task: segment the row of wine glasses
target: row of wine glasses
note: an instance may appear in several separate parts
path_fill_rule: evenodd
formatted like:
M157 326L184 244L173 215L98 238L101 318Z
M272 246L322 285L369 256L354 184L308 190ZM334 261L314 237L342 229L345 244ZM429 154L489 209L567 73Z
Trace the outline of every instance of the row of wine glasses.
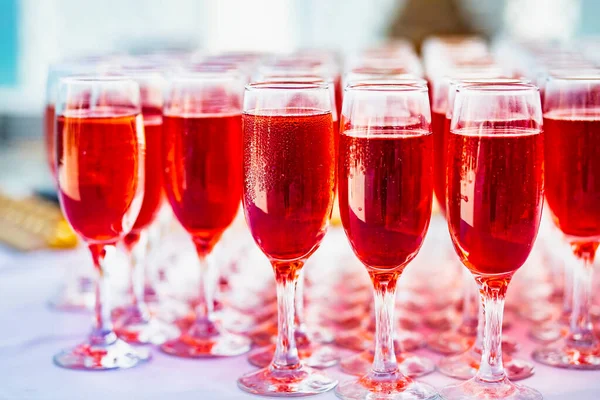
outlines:
M592 69L569 68L548 72L542 82L508 71L496 63L489 47L477 38L443 40L437 37L424 45L426 82L413 50L403 41L367 50L350 62L343 78L331 53L297 53L267 59L259 55L231 54L191 62L184 68L166 68L153 60L149 68L144 62L81 61L60 76L53 104L55 174L61 205L68 221L90 249L98 277L95 326L87 342L54 358L59 366L82 369L128 368L151 358L148 349L127 344L156 343L165 353L182 357L236 356L250 351L253 336L238 327L246 321L235 314L234 304L220 292L236 295L232 275L250 267L247 249L240 245L236 263L224 267L213 249L228 240L226 230L234 223L241 201L249 235L274 271L276 295L267 287L258 290L259 311L274 303L278 315L276 327L258 324L258 314L249 316L266 346L249 354L251 363L263 368L238 378L239 388L264 395L311 395L334 389L340 398L361 399L380 395L398 399L460 398L539 399L539 392L510 382L532 375L533 365L511 357L518 344L502 337L504 298L513 276L531 255L540 224L544 195L556 223L587 267L575 270L572 330L565 342L535 351L534 358L551 365L593 369L598 365L598 349L589 315L591 271L597 236L593 204L598 191L593 178L599 167L593 143L598 75ZM441 245L447 265L464 283L462 324L428 338L428 348L450 355L437 365L441 372L467 381L439 390L413 379L436 368L428 359L406 355L395 314L397 284L412 297L411 272L428 275L431 267L415 260L428 232L434 194L446 219L449 234ZM373 307L364 306L371 296L362 297L360 310L350 310L361 323L350 334L366 352L341 362L342 369L360 377L340 384L319 369L334 365L340 359L324 334L315 336L314 321L306 316L305 266L324 238L336 211L355 257L364 265L373 287ZM176 322L163 320L149 298L145 268L158 241L152 233L166 206L194 244L200 278L192 316L181 316ZM108 281L117 246L129 257L128 304L111 311ZM373 343L364 336L373 324ZM344 334L334 330L337 345ZM350 273L357 288L363 285Z

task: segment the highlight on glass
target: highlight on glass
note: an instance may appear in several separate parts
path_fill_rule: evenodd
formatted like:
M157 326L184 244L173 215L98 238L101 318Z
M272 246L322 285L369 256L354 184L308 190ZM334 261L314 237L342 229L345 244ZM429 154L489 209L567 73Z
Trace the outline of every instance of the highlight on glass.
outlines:
M431 386L415 381L402 373L399 367L394 346L394 308L397 282L405 268L417 254L422 244L429 225L433 195L433 138L431 134L431 119L426 82L422 80L402 80L398 81L368 81L351 84L346 88L343 105L338 164L340 214L346 235L355 254L367 269L374 287L376 328L374 358L371 370L360 378L340 384L336 389L337 396L344 399L363 399L376 398L379 394L396 399L437 399L437 392Z
M463 383L445 387L440 392L445 399L542 399L541 394L533 389L512 383L507 376L502 360L502 327L505 295L513 275L523 264L529 256L539 228L543 201L544 162L541 106L538 87L525 83L509 84L480 84L458 87L455 97L448 141L447 165L446 216L453 244L461 261L472 274L478 284L483 304L484 326L483 347L480 365L475 377Z
M88 246L97 272L96 290L95 323L88 340L76 347L65 351L55 356L54 361L59 366L72 369L101 370L132 367L151 358L148 349L135 348L118 338L113 329L108 282L108 263L114 260L115 246L133 227L142 205L144 186L145 138L141 112L139 84L127 78L106 77L72 78L61 79L56 106L57 121L56 128L56 168L60 204L67 221Z
M255 242L272 264L277 285L278 333L274 358L267 367L238 378L238 387L251 393L270 396L287 395L300 396L320 393L333 389L338 382L323 373L304 365L298 353L294 330L295 307L295 286L305 262L318 247L327 230L335 193L335 154L331 99L328 83L261 82L247 85L244 98L243 129L243 204L247 223Z

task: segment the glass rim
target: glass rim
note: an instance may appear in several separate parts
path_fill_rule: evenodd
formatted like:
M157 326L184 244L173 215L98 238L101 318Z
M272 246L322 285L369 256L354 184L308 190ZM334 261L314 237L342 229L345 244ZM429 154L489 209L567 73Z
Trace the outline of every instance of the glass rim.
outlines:
M245 86L245 91L273 90L300 90L304 91L309 90L329 90L329 82L294 82L292 78L292 80L279 81L274 81L269 79L269 80L253 82L250 83Z
M494 78L467 78L451 79L448 83L452 86L478 85L484 84L487 85L511 85L523 83L526 84L532 84L531 80L524 78L517 78L499 77Z
M91 75L72 75L64 77L59 77L59 83L63 85L86 84L99 84L122 83L127 83L132 84L138 86L138 84L132 77L125 75L95 75L89 74Z
M275 74L266 76L265 81L276 83L287 82L312 83L326 83L330 85L334 83L333 77L324 77L317 75L301 75L293 76L283 75L279 76Z
M427 92L428 90L426 80L418 78L408 78L404 79L367 79L352 81L343 89L348 92L353 91L382 92Z
M565 75L557 74L548 74L547 79L549 81L564 81L587 82L600 82L600 67L598 70L592 73L593 69L589 69L590 73L585 72L581 71L575 71L572 73L568 73L565 70Z
M470 92L492 94L500 94L536 92L539 92L539 88L535 85L530 83L518 82L520 83L514 83L492 84L486 83L467 85L458 85L456 88L458 92Z

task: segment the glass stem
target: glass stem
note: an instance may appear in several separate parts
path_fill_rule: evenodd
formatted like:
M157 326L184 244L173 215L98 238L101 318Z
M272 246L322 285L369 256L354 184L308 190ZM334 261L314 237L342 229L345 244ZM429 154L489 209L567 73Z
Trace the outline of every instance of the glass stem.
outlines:
M463 272L463 300L462 321L459 329L461 333L471 336L477 335L479 326L480 302L478 292L476 286L474 285L472 275L466 268L462 268Z
M308 338L306 330L306 324L304 312L304 296L305 276L304 269L301 269L298 273L298 278L296 283L295 296L295 336L297 344L299 347L308 342Z
M573 295L572 312L570 322L570 332L567 339L573 346L582 347L591 347L595 345L596 341L590 316L591 298L593 271L593 263L597 245L579 245L574 247L577 258L581 261L572 271L573 277Z
M299 275L304 263L303 259L298 261L286 262L272 261L276 277L277 289L278 319L278 334L275 353L270 368L273 370L287 370L300 368L301 366L295 339L295 290Z
M565 323L569 320L572 313L572 305L574 297L573 289L574 283L574 278L573 268L571 264L565 261L563 266L564 270L564 278L563 301L562 313L561 317Z
M483 307L484 323L483 348L480 366L476 376L479 380L490 382L498 382L507 378L503 367L502 356L502 329L505 295L511 276L504 276L491 278L487 277L478 277L477 280L479 284Z
M111 318L110 290L108 283L107 271L105 258L109 252L114 253L115 249L114 245L96 244L90 244L89 248L91 252L94 264L98 274L95 291L96 295L95 314L95 323L90 336L90 340L92 344L99 345L107 344L116 340L116 336L113 330L113 326Z
M131 273L130 286L131 305L140 312L144 312L146 306L144 300L145 272L145 266L148 242L148 237L145 231L143 231L138 234L137 242L132 247L130 251Z
M398 272L386 273L379 273L373 272L371 275L374 287L374 298L376 325L375 348L374 360L371 373L379 375L386 375L396 373L398 369L394 346L393 330L394 324L394 315L396 292L396 285L398 276Z
M214 293L215 285L213 281L210 258L210 252L203 241L195 242L199 261L200 274L199 290L198 302L195 308L196 318L194 324L188 333L193 336L202 337L208 337L218 335L218 331L212 319L214 304Z

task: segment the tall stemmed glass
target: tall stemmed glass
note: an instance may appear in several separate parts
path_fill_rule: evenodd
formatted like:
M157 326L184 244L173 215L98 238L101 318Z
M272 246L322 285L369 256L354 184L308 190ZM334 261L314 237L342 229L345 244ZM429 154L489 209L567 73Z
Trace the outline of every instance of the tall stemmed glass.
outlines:
M164 202L162 168L162 145L163 129L162 118L164 79L159 72L145 69L136 70L130 68L122 72L137 82L140 88L146 147L144 169L145 182L142 207L131 231L123 238L122 243L130 261L129 297L131 302L121 310L115 321L115 328L118 335L125 340L131 343L147 343L160 344L167 340L179 336L179 330L173 325L162 321L151 313L145 301L146 265L148 261L149 239L148 231L151 224L155 221Z
M471 379L478 371L483 349L484 333L484 326L485 322L481 304L478 300L478 292L476 287L472 288L473 283L469 271L464 269L469 282L465 282L465 298L463 304L463 320L458 330L439 334L437 338L429 343L431 348L433 343L437 343L436 350L455 350L451 352L460 354L450 355L441 359L438 364L438 370L445 375L460 379ZM459 87L479 84L496 85L518 84L529 82L520 79L504 78L477 78L450 80L448 96L448 105L444 127L444 148L447 148L455 97ZM504 356L503 363L504 369L509 379L514 380L524 379L534 374L534 365L529 361L521 359L512 358L511 354L517 351L518 345L507 336L502 338L502 348ZM450 339L463 336L462 349L460 347L461 341L456 341L454 345L450 345ZM444 177L444 186L447 181Z
M564 235L579 263L573 269L572 306L569 334L557 344L534 351L533 356L535 360L548 365L564 368L593 370L600 369L600 341L595 335L590 315L593 265L596 251L600 242L600 157L599 149L600 137L600 74L574 74L549 77L545 87L544 113L546 170L546 199L555 223Z
M46 85L46 102L44 112L44 126L45 148L49 167L55 187L57 185L56 166L56 108L60 79L75 75L80 76L99 72L102 68L101 64L82 62L68 62L51 65L48 70ZM88 266L77 265L67 266L67 273L64 285L60 288L58 293L50 299L49 303L52 308L68 311L93 311L95 299L94 291L92 263Z
M540 392L510 382L503 367L502 356L502 323L505 294L513 274L521 267L531 252L539 227L543 202L543 178L544 164L541 108L538 88L530 84L519 83L515 84L478 84L457 87L448 141L446 205L448 226L455 249L463 264L470 270L479 286L485 318L483 348L479 369L475 377L465 382L442 389L441 394L447 399L542 399Z
M210 254L225 230L232 223L239 209L242 187L242 147L241 102L243 83L238 74L226 72L204 73L185 72L171 78L165 102L163 120L163 151L164 185L167 198L177 219L192 238L199 258L200 279L198 303L195 308L195 319L191 327L178 338L164 343L160 349L169 354L182 357L234 356L247 352L250 348L249 338L228 332L214 320L213 312L216 281L215 264L211 261Z
M433 193L433 140L430 127L431 119L426 82L422 80L406 81L368 81L350 84L346 89L343 107L343 126L341 132L338 164L340 213L344 229L355 254L366 267L374 286L376 329L374 359L371 371L357 380L349 381L338 386L335 393L342 399L392 398L397 399L429 399L438 397L436 391L430 386L415 382L399 370L394 347L394 307L397 281L406 266L418 254L430 222Z
M339 360L339 354L333 347L321 344L318 342L333 342L332 334L322 327L318 336L307 325L304 305L305 301L304 292L305 270L301 269L299 273L296 285L295 306L295 337L299 355L305 365L317 368L326 368L334 366ZM334 134L337 143L339 120L335 104L335 91L334 80L330 78L325 79L319 76L301 75L295 75L295 72L287 76L288 70L261 77L273 83L283 82L303 84L310 83L327 83L329 90ZM249 353L248 360L251 364L260 367L265 367L269 365L275 352L276 345L272 344L255 350Z
M304 365L299 357L294 334L294 304L295 286L304 263L318 247L325 234L332 209L335 189L335 153L331 106L328 83L261 82L246 86L243 121L244 125L244 186L243 202L246 218L254 240L273 265L277 286L278 308L278 335L275 354L270 366L238 378L238 386L244 390L256 394L275 396L293 395L297 396L321 393L332 389L338 382Z
M57 105L56 145L57 175L60 202L67 221L89 247L98 275L96 287L95 325L87 341L73 349L65 351L55 356L54 362L64 368L98 370L128 368L150 358L149 351L134 348L116 337L110 318L110 311L107 263L111 260L108 256L114 253L116 243L131 230L141 208L144 186L144 176L145 140L140 105L140 93L138 84L132 80L121 78L66 78L61 81Z

